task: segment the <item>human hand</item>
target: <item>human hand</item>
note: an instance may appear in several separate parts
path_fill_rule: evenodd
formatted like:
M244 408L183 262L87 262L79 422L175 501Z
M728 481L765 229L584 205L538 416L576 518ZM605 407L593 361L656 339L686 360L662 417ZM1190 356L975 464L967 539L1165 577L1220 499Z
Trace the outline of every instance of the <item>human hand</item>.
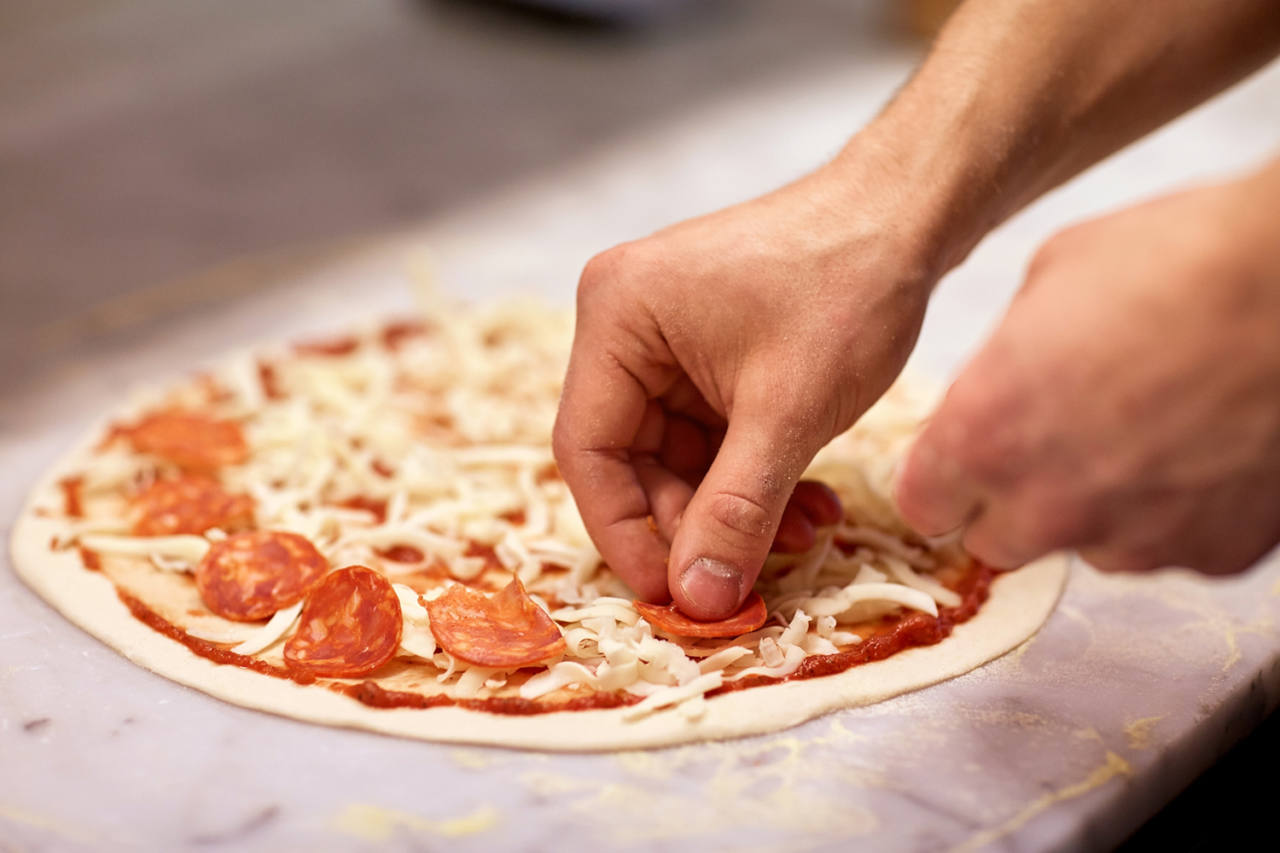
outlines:
M1024 287L993 336L957 379L904 463L896 489L901 513L918 531L931 536L962 529L965 549L995 566L1014 567L1058 548L1078 548L1085 559L1103 570L1144 570L1176 564L1215 574L1243 571L1280 539L1280 250L1276 220L1280 169L1273 166L1268 175L1174 195L1072 228L1049 241L1033 261Z
M554 439L557 462L604 560L644 599L657 602L671 598L694 618L717 619L735 612L754 582L775 538L781 550L803 550L813 542L813 526L836 522L841 510L832 492L814 483L792 489L818 449L850 425L891 384L915 341L935 274L916 226L927 206L906 198L880 168L867 180L855 171L871 168L871 158L860 158L853 167L843 160L771 195L687 222L601 254L588 263L580 282L576 333ZM876 186L893 187L885 202L872 195Z

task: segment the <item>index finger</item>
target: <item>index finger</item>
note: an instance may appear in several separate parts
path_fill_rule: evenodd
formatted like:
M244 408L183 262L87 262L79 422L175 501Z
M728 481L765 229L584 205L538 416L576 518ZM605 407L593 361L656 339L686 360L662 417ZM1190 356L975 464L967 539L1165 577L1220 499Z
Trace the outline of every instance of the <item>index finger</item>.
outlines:
M975 520L982 510L982 502L973 485L950 454L940 449L938 420L936 415L912 444L897 474L893 489L895 499L900 515L916 532L929 537L940 536L959 530Z
M649 396L641 381L598 340L590 329L580 327L575 337L553 436L553 449L560 471L576 502L587 529L606 563L643 599L657 603L668 601L667 568L668 548L652 518L650 503L631 458L631 450L645 414Z

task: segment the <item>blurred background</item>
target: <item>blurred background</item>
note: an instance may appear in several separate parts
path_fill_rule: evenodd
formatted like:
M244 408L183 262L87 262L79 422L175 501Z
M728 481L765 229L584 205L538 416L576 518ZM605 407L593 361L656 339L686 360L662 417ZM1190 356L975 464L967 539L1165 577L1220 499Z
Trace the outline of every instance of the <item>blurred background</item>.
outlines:
M15 368L0 378L0 391L30 379L82 334L67 334L67 324L135 292L150 291L214 263L279 247L349 238L416 222L521 178L632 137L663 118L835 59L916 51L950 4L944 0L788 0L551 0L502 3L476 0L183 0L0 0L0 358ZM217 293L183 293L175 283L148 310L219 297Z

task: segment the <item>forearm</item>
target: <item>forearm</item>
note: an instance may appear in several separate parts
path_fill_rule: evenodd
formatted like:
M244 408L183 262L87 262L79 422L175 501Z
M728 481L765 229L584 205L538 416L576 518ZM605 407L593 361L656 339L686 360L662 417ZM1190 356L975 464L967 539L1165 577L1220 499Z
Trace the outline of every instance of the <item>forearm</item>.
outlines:
M1275 0L1165 0L1159 3L1126 3L1113 0L971 0L959 9L921 69L883 114L854 139L836 162L873 158L901 182L933 257L929 260L939 274L959 261L991 228L1046 191L1255 70L1280 50L1280 3Z

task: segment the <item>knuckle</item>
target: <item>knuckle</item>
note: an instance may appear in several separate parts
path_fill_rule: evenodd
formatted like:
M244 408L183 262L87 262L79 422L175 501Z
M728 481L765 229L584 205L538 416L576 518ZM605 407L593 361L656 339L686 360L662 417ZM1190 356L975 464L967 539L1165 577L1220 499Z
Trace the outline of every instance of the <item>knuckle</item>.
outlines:
M1163 566L1164 562L1146 549L1103 548L1080 551L1080 557L1100 572L1111 574L1132 573L1141 573L1151 571Z
M894 497L899 513L906 522L916 528L932 526L933 521L927 496L938 488L930 482L929 466L921 460L929 454L928 448L916 447L908 457L901 470L894 486Z
M1036 250L1028 266L1027 277L1034 278L1055 266L1065 257L1070 257L1076 250L1080 241L1086 237L1089 229L1088 223L1077 223L1055 233Z
M985 564L998 568L1014 568L1023 562L1014 552L1014 550L1002 536L993 533L984 526L976 526L967 529L962 539L962 547L969 554Z
M1074 545L1085 540L1091 528L1089 516L1085 509L1072 500L1059 500L1050 498L1020 500L1022 522L1020 538L1028 552L1034 552L1034 556Z
M622 261L626 251L625 246L618 246L600 253L590 258L584 267L579 280L577 293L579 309L590 306L603 290L608 289L619 277L622 266Z
M1202 561L1189 567L1206 574L1216 576L1228 576L1242 573L1251 567L1254 561L1250 559L1245 559L1233 557L1226 557Z
M552 430L552 453L559 467L563 470L567 461L572 455L574 448L574 442L571 429L563 415L557 417Z
M1265 549L1254 549L1247 546L1237 547L1217 545L1202 549L1200 553L1184 561L1180 561L1181 565L1207 575L1216 576L1225 576L1239 574L1250 568L1265 553Z
M1045 274L1045 272L1053 268L1062 252L1063 234L1059 233L1051 237L1037 248L1028 264L1026 278L1033 280Z
M744 495L725 491L720 491L712 495L708 503L708 514L720 527L734 537L742 540L755 541L769 536L774 526L773 514L761 503Z
M579 280L577 292L577 308L580 315L617 314L619 307L645 302L645 295L661 277L660 260L661 252L654 247L650 238L621 244L595 255L585 264Z
M1005 377L985 371L976 377L963 376L954 386L936 420L941 445L940 452L947 454L953 463L978 482L989 487L1010 485L1024 469L1024 437L1017 416L1018 405L1016 391Z

